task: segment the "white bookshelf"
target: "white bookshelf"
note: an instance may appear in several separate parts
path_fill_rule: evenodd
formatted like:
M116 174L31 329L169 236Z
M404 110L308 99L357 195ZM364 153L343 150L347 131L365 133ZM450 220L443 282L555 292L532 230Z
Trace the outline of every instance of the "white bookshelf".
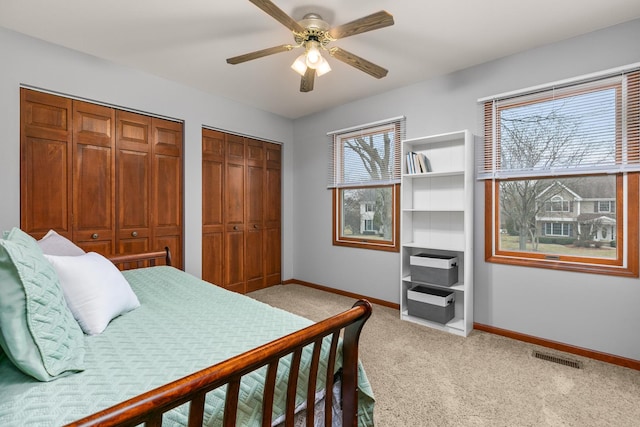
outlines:
M466 130L449 133L405 140L402 143L403 172L401 189L401 257L400 302L402 319L467 337L473 327L473 135ZM416 285L452 290L455 294L455 317L444 325L407 314L407 290ZM458 281L451 286L447 286L411 281L410 256L421 253L458 256ZM422 153L428 158L431 166L431 172L408 173L407 152Z

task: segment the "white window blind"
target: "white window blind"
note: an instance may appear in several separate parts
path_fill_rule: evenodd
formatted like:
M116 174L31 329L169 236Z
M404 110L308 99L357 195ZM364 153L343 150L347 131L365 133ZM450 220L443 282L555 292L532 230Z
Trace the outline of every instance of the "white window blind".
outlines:
M399 183L401 174L400 144L405 137L405 117L400 117L331 132L327 134L330 138L329 144L328 175L328 188L333 188L363 186L378 186Z
M477 179L501 179L531 177L623 172L640 170L640 64L635 64L627 69L588 78L536 88L529 92L499 96L481 100L484 119L484 140L483 149L477 151Z

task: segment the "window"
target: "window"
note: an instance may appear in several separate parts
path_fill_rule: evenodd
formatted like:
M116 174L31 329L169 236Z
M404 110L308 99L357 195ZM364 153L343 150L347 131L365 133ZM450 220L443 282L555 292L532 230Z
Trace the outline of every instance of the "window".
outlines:
M550 212L569 212L570 208L569 209L570 204L569 201L562 200L562 196L553 196L550 201L545 203L546 210Z
M597 211L595 212L602 212L604 213L615 212L615 202L609 201L598 201L596 207L597 205Z
M556 85L482 100L484 113L484 149L478 156L478 179L485 179L485 258L489 262L638 277L638 243L640 147L640 71L636 68Z
M566 223L545 223L545 235L550 236L565 236L569 237L572 236L572 224Z
M404 118L399 118L330 133L329 186L333 192L333 244L360 248L393 251L399 251L399 216L400 142L404 135Z

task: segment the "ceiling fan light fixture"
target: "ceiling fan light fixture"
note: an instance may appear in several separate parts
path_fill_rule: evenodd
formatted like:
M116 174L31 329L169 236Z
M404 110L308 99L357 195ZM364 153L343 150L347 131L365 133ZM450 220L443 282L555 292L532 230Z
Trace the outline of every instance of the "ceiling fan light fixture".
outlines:
M316 68L316 75L319 77L331 71L331 68L327 60L323 57L322 58L321 62Z
M318 48L318 42L314 41L307 42L306 59L306 65L310 68L316 69L321 63L324 58L322 56Z
M292 69L302 76L304 76L307 69L306 60L306 54L301 54L303 55L298 56L294 62L291 66Z

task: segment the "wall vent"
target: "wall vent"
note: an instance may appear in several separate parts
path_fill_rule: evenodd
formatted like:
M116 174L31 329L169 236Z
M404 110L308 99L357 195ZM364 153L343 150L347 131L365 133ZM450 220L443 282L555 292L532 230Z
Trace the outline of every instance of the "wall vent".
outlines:
M539 359L556 363L578 369L582 369L582 362L561 356L548 353L541 352L537 350L533 350L533 356Z

